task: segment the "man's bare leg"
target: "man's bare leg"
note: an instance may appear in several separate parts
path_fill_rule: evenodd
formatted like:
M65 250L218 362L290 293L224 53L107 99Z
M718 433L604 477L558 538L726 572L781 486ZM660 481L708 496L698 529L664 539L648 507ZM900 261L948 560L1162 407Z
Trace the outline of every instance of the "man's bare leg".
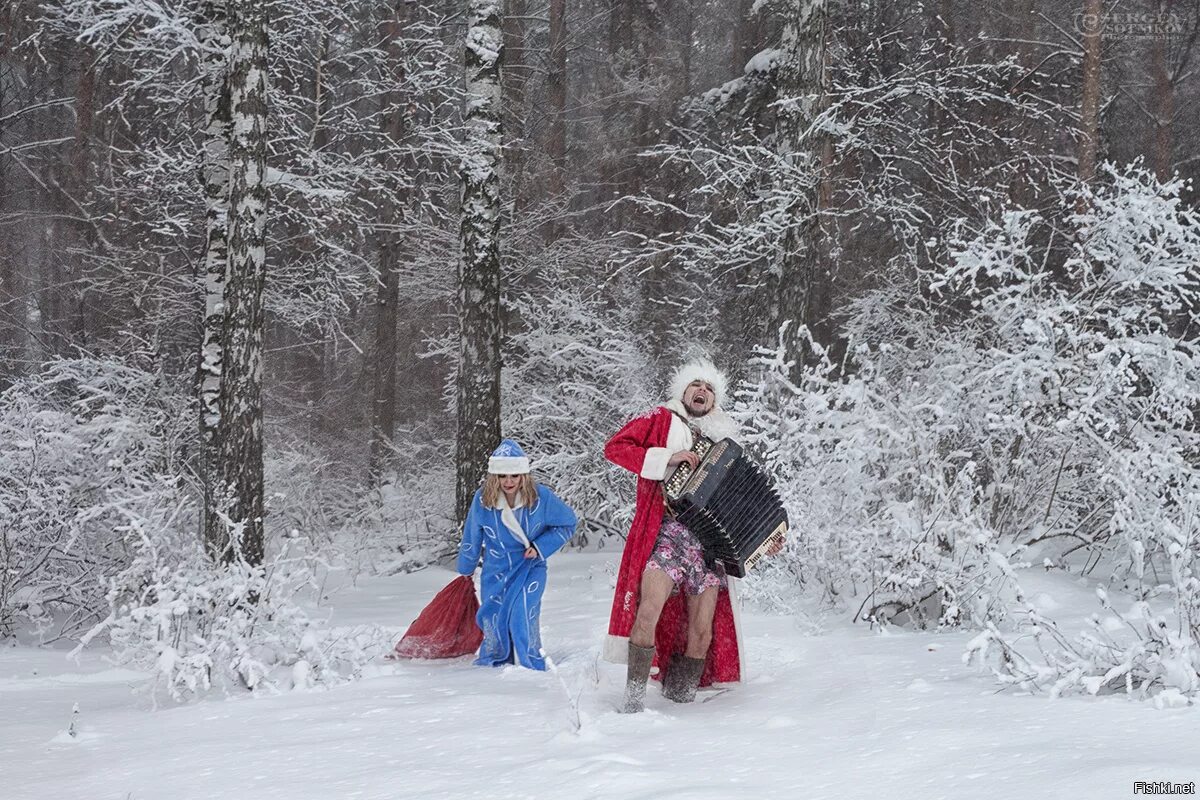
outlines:
M672 579L661 569L644 569L641 583L639 603L635 620L630 637L631 643L644 647L654 646L656 627L663 608L674 586Z
M718 587L709 587L699 595L687 597L688 619L687 644L685 655L691 658L705 659L712 640L714 614L719 592Z
M693 702L705 666L708 650L712 640L712 626L718 595L717 587L711 587L700 594L687 597L688 616L687 643L685 653L672 658L664 680L663 693L666 698L678 703Z
M630 636L627 669L627 680L624 701L620 709L623 713L637 713L643 710L647 684L655 650L654 644L656 626L663 607L670 594L674 584L670 577L659 569L646 569L643 574L638 609Z

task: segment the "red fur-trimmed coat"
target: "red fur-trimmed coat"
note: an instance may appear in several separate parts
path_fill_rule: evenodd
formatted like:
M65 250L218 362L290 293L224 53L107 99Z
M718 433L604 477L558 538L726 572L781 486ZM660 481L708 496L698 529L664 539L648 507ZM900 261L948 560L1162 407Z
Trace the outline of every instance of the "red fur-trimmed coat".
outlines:
M661 481L672 449L667 446L673 420L677 428L672 446L678 442L681 430L688 427L667 406L661 406L630 421L608 441L603 452L608 460L638 475L635 514L626 542L620 566L604 651L607 660L623 664L627 659L628 641L637 612L643 570L652 552L664 513L664 503ZM700 685L739 682L742 678L741 652L736 597L736 578L727 578L728 588L720 589L713 624L713 636ZM681 653L686 649L687 627L686 599L682 592L671 596L665 605L656 630L656 663L661 679L673 653ZM733 432L733 423L718 409L711 413L706 434L715 439Z

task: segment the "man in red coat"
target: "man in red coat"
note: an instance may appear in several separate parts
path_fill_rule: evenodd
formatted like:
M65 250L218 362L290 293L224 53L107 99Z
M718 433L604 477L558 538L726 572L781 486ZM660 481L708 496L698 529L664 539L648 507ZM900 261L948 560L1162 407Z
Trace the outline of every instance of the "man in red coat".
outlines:
M629 665L623 711L631 713L643 711L646 686L652 666L657 665L665 696L676 702L692 702L698 686L741 681L741 651L734 580L704 564L701 548L694 535L667 512L661 482L675 465L688 461L694 468L698 457L689 451L697 434L716 440L736 435L736 424L720 409L727 387L724 375L708 360L696 360L683 365L675 374L666 403L630 421L605 445L605 458L638 475L635 514L621 561L604 653L605 659Z

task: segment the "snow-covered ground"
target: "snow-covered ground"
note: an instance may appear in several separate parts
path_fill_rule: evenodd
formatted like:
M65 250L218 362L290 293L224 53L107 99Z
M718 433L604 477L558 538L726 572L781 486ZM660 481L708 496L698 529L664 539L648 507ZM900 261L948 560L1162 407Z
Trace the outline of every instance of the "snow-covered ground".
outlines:
M829 617L818 635L792 618L744 612L751 679L738 688L683 707L667 702L652 689L647 713L628 717L614 712L624 668L596 662L611 595L611 573L616 554L570 554L553 558L543 617L543 638L560 674L471 667L468 662L381 663L369 678L335 688L295 691L275 696L237 696L151 710L146 695L132 693L139 675L105 664L102 652L87 652L76 665L62 651L13 647L0 649L0 799L151 800L270 798L612 798L616 800L683 798L1130 798L1137 780L1200 782L1200 716L1195 708L1161 710L1122 697L1049 699L998 691L989 677L961 665L967 634L879 633ZM453 574L429 568L416 574L366 580L334 596L334 625L380 623L400 631ZM1067 581L1034 576L1032 590L1062 618L1072 607L1089 614L1091 593ZM75 739L65 735L75 702L80 708ZM573 731L570 695L578 696L581 728Z

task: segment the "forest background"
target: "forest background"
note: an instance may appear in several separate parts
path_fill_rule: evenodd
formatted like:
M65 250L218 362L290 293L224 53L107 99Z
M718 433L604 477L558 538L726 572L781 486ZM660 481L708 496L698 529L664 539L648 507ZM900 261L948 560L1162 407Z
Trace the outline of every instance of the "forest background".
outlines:
M540 476L580 511L579 547L619 546L632 504L630 482L601 459L602 442L629 416L655 403L673 366L702 349L730 372L747 442L776 475L798 536L748 587L751 601L789 613L814 600L872 624L978 628L972 651L1001 681L1045 691L1120 692L1185 704L1200 693L1199 356L1195 322L1200 235L1193 181L1198 171L1196 50L1198 2L927 2L768 0L473 0L382 3L224 0L7 0L0 16L0 635L52 643L109 640L119 658L148 668L176 698L220 684L255 687L285 672L338 681L380 653L372 636L322 638L295 601L332 565L380 571L420 568L454 549L463 508L501 431L531 449ZM1099 581L1095 631L1067 636L1024 597L1019 573L1037 567Z

